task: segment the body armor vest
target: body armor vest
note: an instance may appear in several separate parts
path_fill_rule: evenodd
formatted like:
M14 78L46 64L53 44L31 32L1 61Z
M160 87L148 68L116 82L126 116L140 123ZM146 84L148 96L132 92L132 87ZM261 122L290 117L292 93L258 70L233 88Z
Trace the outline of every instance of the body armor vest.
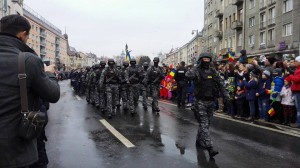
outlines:
M215 84L215 75L210 69L206 70L202 69L198 69L199 76L200 77L196 79L195 84L196 95L195 96L200 100L212 100L217 96L218 92L218 91Z
M149 81L150 83L154 82L158 77L160 70L160 69L161 68L152 66L151 69L151 70L149 74ZM158 82L160 83L162 81L155 81Z
M118 82L117 79L117 71L115 68L111 69L111 68L107 68L107 72L106 77L105 79L106 83L111 84L116 84Z
M128 68L129 74L129 81L131 84L135 84L139 83L139 77L138 68L136 67L128 67L129 69Z

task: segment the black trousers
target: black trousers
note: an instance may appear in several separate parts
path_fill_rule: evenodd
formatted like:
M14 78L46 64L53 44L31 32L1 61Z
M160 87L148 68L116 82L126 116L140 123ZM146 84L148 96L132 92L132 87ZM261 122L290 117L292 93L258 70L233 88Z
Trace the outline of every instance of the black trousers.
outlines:
M177 103L180 107L181 105L183 106L185 105L186 97L186 92L187 86L186 84L182 84L178 83L177 86Z
M38 157L38 161L32 165L28 167L31 168L47 168L47 164L49 163L47 155L45 146L45 142L47 139L45 135L45 129L44 129L41 134L37 139L37 143Z

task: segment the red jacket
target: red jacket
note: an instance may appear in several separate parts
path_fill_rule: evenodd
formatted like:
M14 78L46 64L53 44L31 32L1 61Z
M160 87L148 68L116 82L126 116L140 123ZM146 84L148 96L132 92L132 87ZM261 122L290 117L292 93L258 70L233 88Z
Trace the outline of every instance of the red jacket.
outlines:
M295 73L289 76L289 80L292 81L292 85L291 88L292 92L300 92L300 66L298 66L295 72L293 72Z

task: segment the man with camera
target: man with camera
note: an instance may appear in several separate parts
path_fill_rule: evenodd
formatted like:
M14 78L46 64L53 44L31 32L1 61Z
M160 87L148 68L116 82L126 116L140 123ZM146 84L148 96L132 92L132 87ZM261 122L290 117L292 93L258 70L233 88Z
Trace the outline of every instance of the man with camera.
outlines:
M57 80L53 74L55 71L55 65L45 66L42 61L31 48L26 45L27 40L28 40L31 27L30 23L23 17L18 15L4 16L0 21L0 70L1 68L0 77L1 78L0 85L0 157L0 167L10 168L11 167L26 167L34 163L38 160L37 145L36 138L31 138L25 139L20 136L20 125L22 125L23 114L21 112L21 105L20 86L21 80L26 79L27 93L28 107L28 111L39 111L42 105L40 100L42 100L54 103L58 101L60 96L60 89ZM25 75L20 79L20 71L18 67L22 62L25 67ZM25 61L23 62L18 60L23 53Z

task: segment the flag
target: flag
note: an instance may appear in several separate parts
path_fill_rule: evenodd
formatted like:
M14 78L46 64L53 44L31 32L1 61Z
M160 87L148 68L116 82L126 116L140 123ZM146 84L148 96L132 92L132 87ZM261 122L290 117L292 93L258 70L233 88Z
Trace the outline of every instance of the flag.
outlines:
M268 112L269 116L272 116L270 117L274 116L275 112L274 108L272 107Z
M235 62L234 54L230 49L229 47L228 50L228 60L231 62Z
M125 56L126 61L130 61L131 57L130 56L130 51L128 51L128 45L126 44L125 48L126 56L126 58Z

